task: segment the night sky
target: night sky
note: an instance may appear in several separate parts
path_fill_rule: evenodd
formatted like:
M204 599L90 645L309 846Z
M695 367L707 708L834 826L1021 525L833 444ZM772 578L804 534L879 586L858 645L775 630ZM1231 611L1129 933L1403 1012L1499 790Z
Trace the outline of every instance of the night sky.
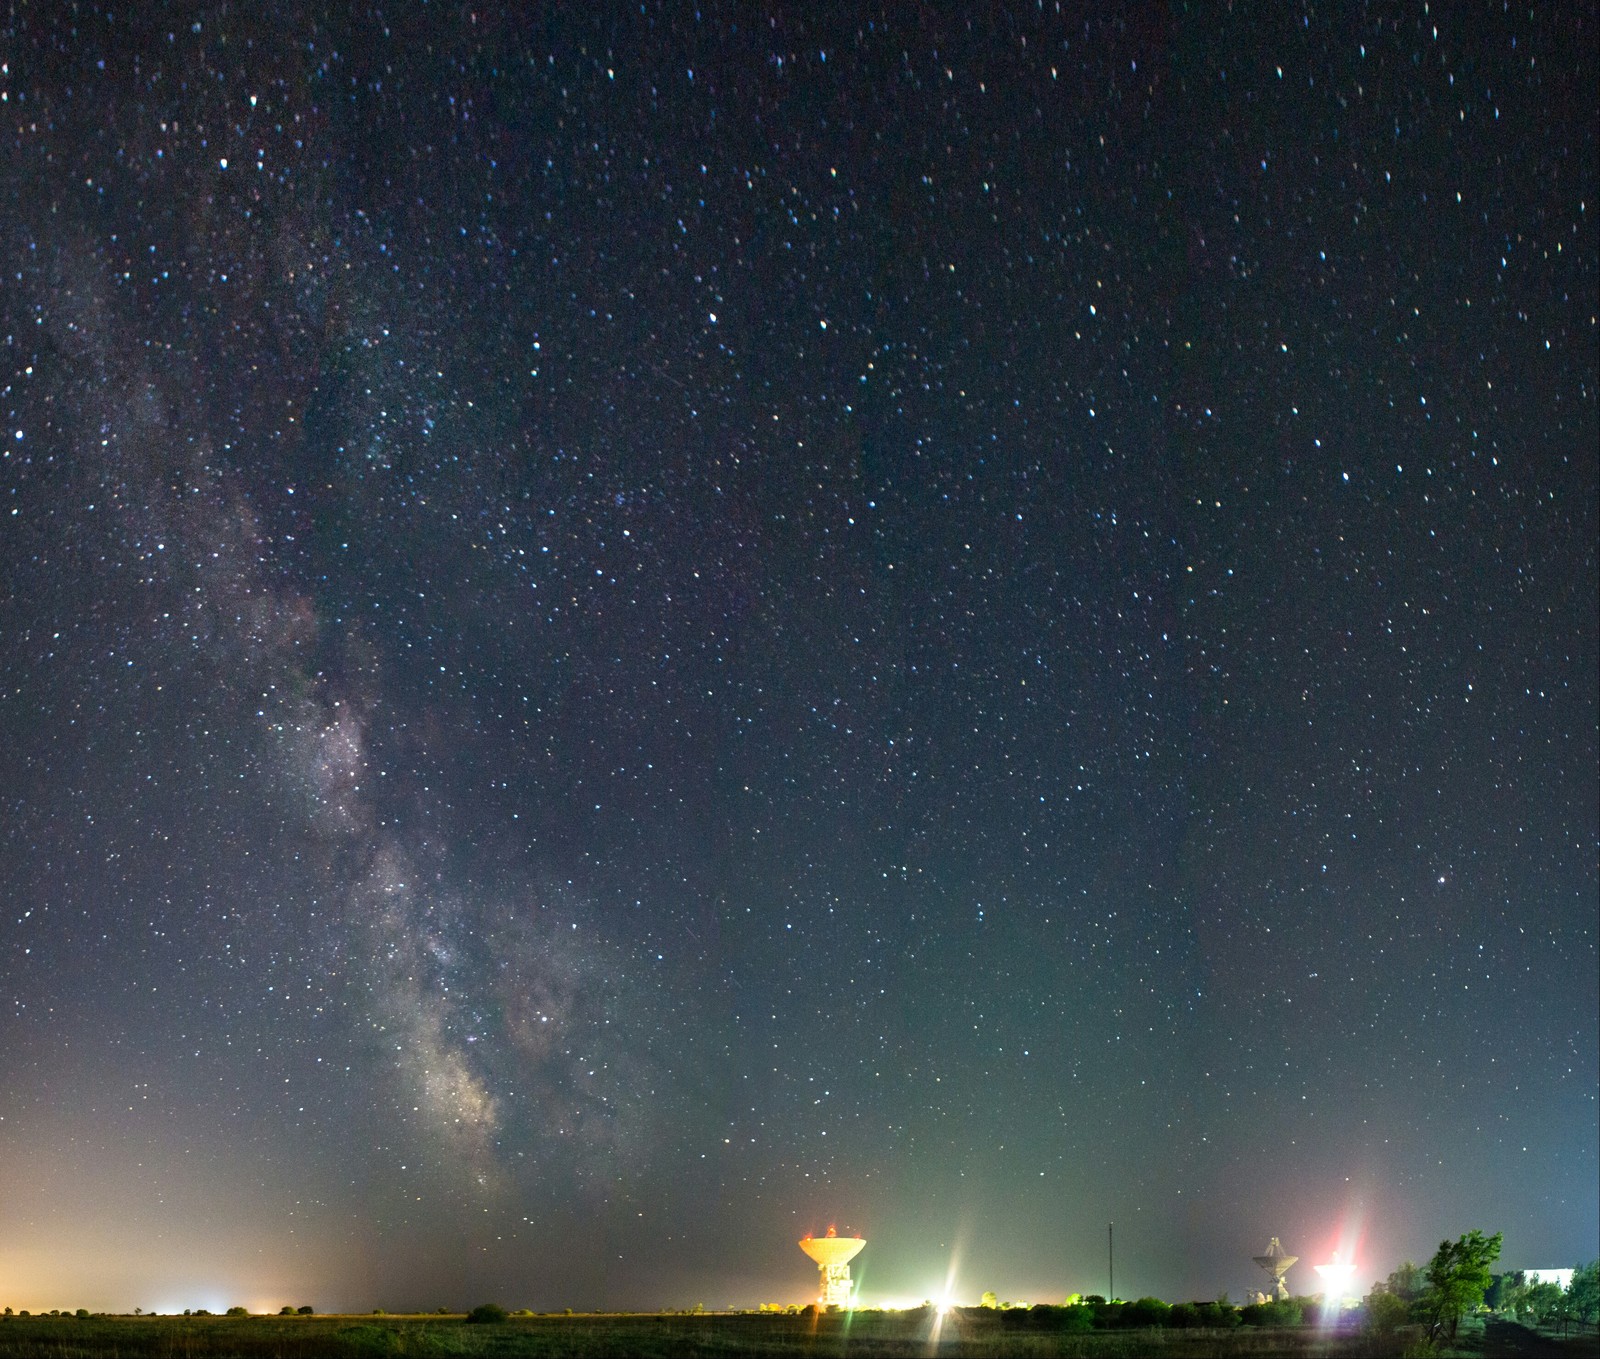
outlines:
M1353 1250L1364 1284L1471 1227L1504 1232L1507 1266L1565 1266L1600 1253L1597 899L1597 25L1594 5L692 5L258 5L20 2L0 27L0 1301L18 1307L708 1307L813 1298L817 1275L794 1242L833 1223L869 1238L854 1270L867 1301L1104 1292L1111 1220L1119 1294L1241 1298L1270 1235L1311 1264Z

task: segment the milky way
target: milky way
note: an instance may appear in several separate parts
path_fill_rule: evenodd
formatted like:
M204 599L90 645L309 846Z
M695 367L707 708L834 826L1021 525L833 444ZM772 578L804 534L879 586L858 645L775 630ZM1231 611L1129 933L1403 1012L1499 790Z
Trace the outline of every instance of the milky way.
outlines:
M1363 1282L1471 1227L1505 1232L1507 1265L1552 1267L1595 1253L1597 1157L1596 159L1592 14L1172 9L1133 18L1022 7L813 18L799 11L401 6L330 19L296 6L18 10L0 51L3 493L0 499L1 1153L11 1169L0 1256L10 1306L680 1306L804 1299L813 1277L794 1240L837 1222L869 1237L856 1274L871 1297L1096 1292L1114 1219L1119 1292L1208 1297L1249 1288L1269 1237L1311 1261L1353 1251Z

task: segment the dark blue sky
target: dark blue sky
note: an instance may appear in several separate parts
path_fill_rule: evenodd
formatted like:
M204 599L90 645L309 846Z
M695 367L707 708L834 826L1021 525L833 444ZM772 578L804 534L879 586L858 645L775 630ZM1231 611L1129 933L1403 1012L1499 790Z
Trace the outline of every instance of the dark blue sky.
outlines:
M1119 1293L1240 1297L1270 1235L1312 1263L1354 1249L1365 1281L1471 1227L1505 1232L1508 1265L1562 1266L1597 1254L1597 279L1594 7L1436 13L1428 7L1150 6L1137 20L1040 6L865 8L835 24L796 7L400 5L329 21L318 6L21 7L7 21L0 113L4 456L0 506L0 1147L9 1170L0 1255L13 1306L677 1306L807 1299L815 1276L793 1241L834 1221L870 1239L855 1268L868 1299L1103 1291L1106 1221L1117 1220Z

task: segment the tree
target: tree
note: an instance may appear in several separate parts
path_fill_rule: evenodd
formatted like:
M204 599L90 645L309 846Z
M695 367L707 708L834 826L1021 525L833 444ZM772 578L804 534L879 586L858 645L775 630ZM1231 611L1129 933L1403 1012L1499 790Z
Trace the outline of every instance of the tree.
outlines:
M1239 1310L1243 1324L1266 1327L1296 1327L1302 1325L1304 1320L1304 1305L1299 1299L1285 1298L1247 1305Z
M997 1296L995 1292L991 1290L987 1290L981 1295L980 1304L981 1306L988 1309L994 1309L998 1308L999 1304Z
M466 1322L472 1324L494 1324L505 1323L508 1319L508 1315L504 1308L492 1303L485 1303L474 1308L466 1315Z
M1388 1337L1410 1320L1411 1304L1384 1284L1374 1284L1366 1299L1364 1311L1364 1327L1370 1334L1380 1337Z
M1092 1307L1079 1303L1064 1305L1059 1314L1059 1330L1070 1333L1081 1333L1094 1329L1094 1315Z
M1463 1235L1455 1242L1443 1241L1425 1271L1427 1290L1423 1299L1424 1313L1428 1321L1430 1338L1436 1340L1446 1333L1454 1340L1461 1314L1480 1305L1491 1282L1490 1267L1498 1258L1503 1237L1500 1232L1486 1239L1480 1230L1475 1229Z
M1565 1299L1565 1293L1557 1283L1541 1281L1530 1285L1526 1291L1524 1307L1538 1323L1547 1324L1551 1321Z
M1569 1309L1574 1320L1591 1323L1600 1320L1600 1259L1576 1268L1568 1290Z
M1409 1303L1421 1298L1425 1285L1423 1270L1412 1261L1406 1260L1387 1277L1387 1291Z
M1112 1299L1111 1301L1091 1304L1097 1329L1111 1329L1125 1324L1123 1318L1127 1304Z
M1568 1334L1575 1316L1570 1288L1560 1293L1547 1318L1547 1322L1560 1330L1562 1335Z
M1168 1325L1171 1307L1162 1300L1147 1295L1129 1304L1124 1311L1123 1318L1124 1324L1139 1328L1150 1328Z
M1485 1304L1493 1311L1510 1313L1514 1315L1525 1307L1526 1282L1524 1271L1512 1271L1494 1275L1485 1296Z

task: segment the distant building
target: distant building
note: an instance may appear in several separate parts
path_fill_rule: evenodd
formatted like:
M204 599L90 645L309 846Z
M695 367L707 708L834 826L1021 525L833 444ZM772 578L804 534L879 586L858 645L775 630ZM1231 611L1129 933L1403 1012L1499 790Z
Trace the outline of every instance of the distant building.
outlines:
M1541 1283L1553 1283L1564 1291L1570 1288L1574 1273L1574 1268L1537 1269L1527 1269L1522 1271L1526 1283L1530 1285Z

